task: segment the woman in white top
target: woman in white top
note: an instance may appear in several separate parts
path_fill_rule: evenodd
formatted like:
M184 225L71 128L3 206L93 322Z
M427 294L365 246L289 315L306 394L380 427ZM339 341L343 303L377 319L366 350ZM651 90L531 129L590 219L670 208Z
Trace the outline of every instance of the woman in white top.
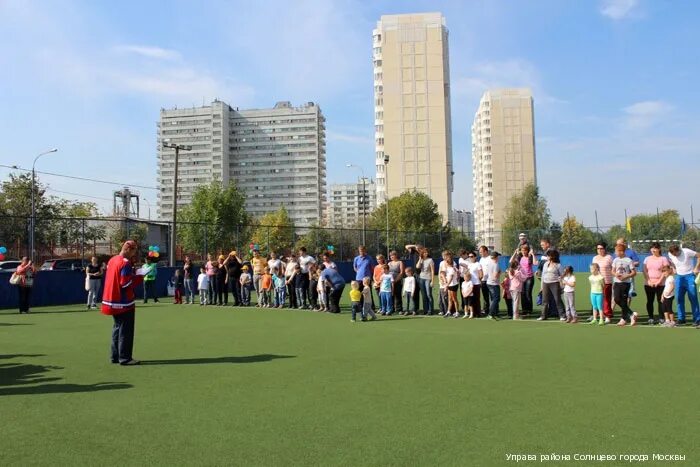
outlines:
M546 320L549 313L550 299L553 298L556 306L560 321L566 321L563 304L561 298L561 281L563 274L563 269L560 263L559 254L558 250L550 249L547 254L547 260L542 267L542 300L543 304L542 313L538 320Z
M459 315L457 301L457 291L459 288L459 278L460 278L458 265L453 260L452 252L446 251L442 253L444 259L440 266L440 274L447 284L448 296L448 302L447 311L444 316L447 317L451 316L458 317Z

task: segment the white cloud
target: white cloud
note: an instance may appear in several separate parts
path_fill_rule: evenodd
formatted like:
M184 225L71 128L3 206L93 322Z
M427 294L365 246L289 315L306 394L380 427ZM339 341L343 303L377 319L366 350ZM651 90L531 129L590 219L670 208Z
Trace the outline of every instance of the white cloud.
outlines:
M465 98L476 103L486 90L500 88L517 88L522 87L531 89L536 100L540 103L566 103L566 101L550 95L544 90L539 72L536 67L527 60L519 59L510 59L502 61L495 61L478 63L452 80L453 95L457 98ZM476 110L476 105L472 106Z
M604 0L602 3L599 11L603 15L615 20L620 20L630 16L638 5L638 0Z
M132 45L119 45L112 48L117 52L127 53L139 55L148 58L167 60L178 60L182 58L180 53L178 51L154 46Z
M140 47L152 55L137 52L125 55L122 48L83 50L77 50L69 46L56 46L48 45L36 52L35 61L38 68L52 69L51 73L44 75L42 79L49 81L57 81L63 89L72 89L83 95L99 96L112 94L135 95L158 101L159 105L193 105L219 98L236 105L247 105L252 103L255 92L252 86L219 77L204 67L198 67L181 58L176 58L176 52L154 47ZM169 58L164 62L163 57Z
M260 76L276 89L285 93L285 98L295 100L315 100L322 101L357 88L358 79L366 81L367 89L371 89L371 39L372 23L364 22L361 12L366 6L356 0L345 0L334 2L323 0L300 0L293 2L258 2L255 8L241 9L233 4L225 2L221 15L226 18L235 13L236 22L225 29L225 33L231 34L225 41L235 48L234 53L243 57L252 72Z
M665 118L674 108L672 105L664 101L659 100L655 101L644 101L633 104L622 109L625 114L623 122L624 127L631 130L636 130L647 129Z

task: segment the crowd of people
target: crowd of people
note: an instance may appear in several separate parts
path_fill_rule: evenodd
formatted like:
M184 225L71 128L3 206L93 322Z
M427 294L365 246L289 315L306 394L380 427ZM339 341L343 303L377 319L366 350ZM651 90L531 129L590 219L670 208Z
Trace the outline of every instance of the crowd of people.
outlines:
M499 308L503 299L508 318L519 320L533 315L535 303L542 305L537 320L557 319L570 323L580 322L576 307L576 275L572 267L562 267L559 253L546 238L540 241L541 255L536 255L526 236L521 233L519 245L510 257L504 271L499 265L500 254L482 245L477 251L443 251L439 262L434 260L429 249L418 245L406 245L405 252L391 251L388 258L381 254L371 257L364 246L360 246L353 262L354 279L349 282L352 319L374 319L378 316L432 314L448 318L476 318L499 319ZM253 306L261 308L288 308L340 313L340 302L347 284L328 251L316 259L303 248L284 257L280 257L272 250L267 257L256 250L245 260L235 250L226 255L210 255L202 266L198 267L186 256L183 268L178 268L171 280L175 303L205 306ZM642 263L637 252L627 246L624 238L619 238L610 253L605 243L598 243L590 269L590 323L599 325L612 324L613 310L619 307L621 314L617 326L638 325L640 318L638 312L632 310L631 302L638 294L634 286L635 275L643 274L648 324L675 326L686 323L686 295L690 301L693 324L700 325L696 282L700 268L695 251L675 245L670 246L665 257L658 243L651 243L650 253ZM19 287L20 313L28 313L35 268L26 256L11 279ZM88 309L96 309L106 266L93 257L85 272ZM158 270L155 259L148 257L142 267L143 301L159 301L155 286ZM437 305L433 299L433 285L437 285Z
M448 318L471 319L481 317L499 320L499 308L503 299L508 318L519 320L533 314L535 303L542 305L537 321L554 318L567 323L580 322L576 307L576 275L572 267L561 265L560 255L547 238L540 241L541 255L535 254L525 235L521 234L519 246L510 257L504 271L499 265L500 254L483 245L476 251L460 250L457 254L443 250L439 263L433 259L428 248L417 245L406 245L404 254L391 250L388 258L381 254L371 257L362 245L353 261L354 278L350 283L349 295L353 321L358 314L362 320L394 315L436 315ZM255 249L249 261L240 258L235 250L215 258L212 254L201 268L195 268L188 257L183 268L173 279L176 303L195 304L195 291L199 291L200 306L227 306L231 297L231 306L251 306L253 293L255 297L254 306L264 308L292 308L339 313L341 297L347 284L329 254L323 253L318 260L302 249L283 258L272 252L266 257ZM598 243L590 268L590 323L599 325L612 324L613 310L619 307L622 315L616 325L638 325L640 317L630 306L637 293L634 287L634 277L643 273L648 325L674 326L686 323L685 296L689 297L695 326L700 324L695 280L700 264L693 266L694 251L674 245L669 248L668 256L663 256L659 243L652 243L648 257L641 264L639 254L627 246L624 238L619 238L610 253L605 243ZM433 300L433 284L437 283L437 307ZM675 299L677 313L672 312Z
M348 294L351 306L351 320L375 320L377 316L435 314L447 318L471 319L481 317L498 321L501 297L505 302L508 317L517 320L533 313L535 302L542 306L538 321L553 318L572 324L579 321L576 306L576 276L572 267L563 267L557 250L545 238L539 243L543 254L537 258L525 235L521 233L520 242L503 272L499 264L500 254L482 245L477 251L442 252L438 265L427 248L417 245L406 245L403 259L396 251L371 257L364 246L360 246L352 264L354 274ZM235 250L217 257L209 255L206 263L198 270L188 256L172 278L176 304L195 304L195 291L199 291L199 305L204 306L227 306L231 297L231 306L250 306L252 290L259 308L289 308L339 313L346 282L328 253L321 254L318 260L302 248L282 259L272 251L267 258L255 249L249 261L241 259ZM620 237L609 254L606 243L598 242L588 278L590 285L591 325L612 324L613 310L619 306L622 314L617 326L638 325L640 315L629 306L637 293L633 282L641 266L649 325L673 327L686 323L686 297L690 300L693 324L700 329L700 311L696 289L700 278L700 262L695 251L672 243L664 257L660 243L651 243L650 254L643 260ZM154 284L158 265L150 258L137 270L138 248L134 241L127 241L105 267L94 258L84 272L89 310L96 307L99 284L104 280L101 307L102 313L113 317L111 362L126 365L140 364L132 356L135 318L136 288L143 283L145 303L151 298L158 302ZM26 256L9 281L19 288L20 313L29 313L29 305L36 269ZM434 281L439 285L437 314L433 301ZM532 296L538 284L537 300Z

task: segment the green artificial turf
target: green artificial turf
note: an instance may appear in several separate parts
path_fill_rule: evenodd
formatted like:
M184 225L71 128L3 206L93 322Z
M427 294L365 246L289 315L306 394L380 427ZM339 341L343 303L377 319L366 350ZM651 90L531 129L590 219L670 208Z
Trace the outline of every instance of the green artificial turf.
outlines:
M108 364L111 318L75 306L37 309L29 316L0 311L0 465L512 465L506 454L685 454L684 466L700 464L700 447L693 438L700 428L694 402L700 382L694 363L700 332L690 327L673 329L645 326L625 329L527 320L522 322L431 318L381 318L378 322L351 323L347 311L340 315L293 310L180 306L163 303L137 306L135 356L145 363L135 368ZM622 461L597 464L628 465ZM650 461L644 465L669 465Z

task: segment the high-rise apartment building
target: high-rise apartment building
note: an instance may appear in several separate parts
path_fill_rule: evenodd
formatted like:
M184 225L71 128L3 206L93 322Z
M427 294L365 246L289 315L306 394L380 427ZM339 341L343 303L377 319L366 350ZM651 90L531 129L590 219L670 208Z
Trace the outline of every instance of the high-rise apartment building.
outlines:
M174 168L174 150L161 147L164 140L192 146L192 151L180 152L178 176L178 206L185 206L191 201L193 192L199 186L218 179L225 184L234 183L246 194L246 209L249 214L258 217L284 206L295 225L306 226L322 222L326 193L325 120L319 107L312 102L296 107L287 102L279 102L273 108L244 110L235 109L220 101L214 101L211 105L189 109L161 110L158 139L159 218L167 219L171 218Z
M387 196L394 197L408 190L416 189L429 195L438 206L444 222L449 220L453 187L453 166L452 159L448 33L443 16L439 13L383 15L373 33L373 43L376 175L378 204L384 202ZM385 165L385 156L389 156L389 163Z
M536 183L536 169L533 98L530 89L499 89L485 92L481 99L472 127L472 155L474 211L476 237L482 243L497 249L501 248L502 242L501 233L506 207L513 195L520 194L525 186L530 183Z
M343 227L348 228L361 225L363 214L363 210L368 217L376 206L376 187L374 181L370 179L365 179L364 185L361 179L355 183L339 184L330 185L329 192L328 223L328 227Z

